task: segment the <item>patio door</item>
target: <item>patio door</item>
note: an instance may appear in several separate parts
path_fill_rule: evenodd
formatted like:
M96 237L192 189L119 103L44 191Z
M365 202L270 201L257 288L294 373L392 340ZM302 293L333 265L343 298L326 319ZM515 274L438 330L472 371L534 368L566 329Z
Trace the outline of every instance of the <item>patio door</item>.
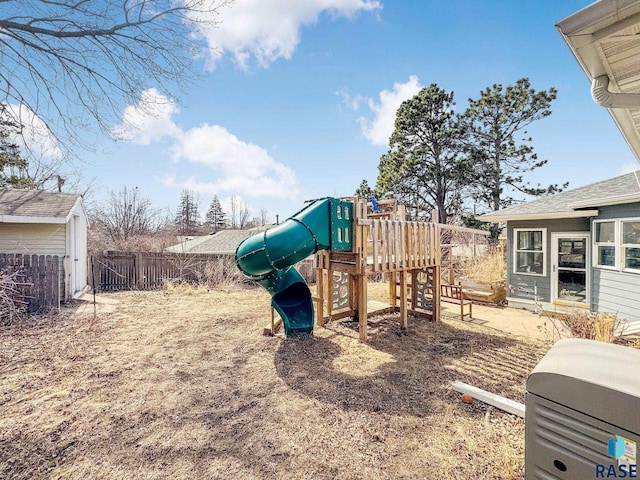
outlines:
M555 233L551 235L552 245L551 270L551 290L552 302L562 304L566 303L577 306L589 307L589 279L590 257L589 252L590 238L588 233Z

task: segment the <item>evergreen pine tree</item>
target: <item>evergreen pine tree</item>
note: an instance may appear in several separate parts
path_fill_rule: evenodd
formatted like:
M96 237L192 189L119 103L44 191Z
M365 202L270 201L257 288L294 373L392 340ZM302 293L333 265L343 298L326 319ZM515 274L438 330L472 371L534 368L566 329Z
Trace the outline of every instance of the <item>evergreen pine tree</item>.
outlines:
M0 111L0 187L7 188L35 188L34 182L27 177L26 173L26 169L28 165L27 161L21 157L18 145L11 140L11 133L18 131L19 126L10 120L6 120L7 116L3 114L2 109Z
M221 204L217 195L214 196L209 207L206 213L206 223L215 231L225 228L227 224L226 214L223 210Z

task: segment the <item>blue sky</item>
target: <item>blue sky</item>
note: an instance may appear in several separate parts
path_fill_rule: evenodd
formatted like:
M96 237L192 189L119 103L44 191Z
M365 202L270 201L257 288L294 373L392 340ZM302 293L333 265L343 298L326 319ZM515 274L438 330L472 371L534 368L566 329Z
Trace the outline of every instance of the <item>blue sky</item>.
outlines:
M364 178L375 185L379 157L387 151L387 141L398 104L432 82L455 93L458 112L466 109L468 97L478 98L480 91L495 83L509 84L527 76L535 89L558 88L558 98L552 105L553 114L529 128L538 155L550 163L527 177L533 183L569 182L573 188L636 169L637 163L607 111L590 100L589 83L553 25L590 3L583 0L488 1L470 0L443 1L363 0L237 0L235 5L222 12L220 28L209 33L208 42L219 47L216 54L197 60L204 73L196 88L182 94L179 105L164 97L153 118L141 115L134 104L123 111L127 123L113 128L118 142L104 137L100 152L87 158L86 178L98 178L89 200L101 201L109 190L135 186L158 207L176 208L182 187L198 191L203 213L216 193L225 205L233 194L257 213L263 208L283 219L300 209L305 199L331 195L351 195ZM148 98L156 98L155 85L148 85Z

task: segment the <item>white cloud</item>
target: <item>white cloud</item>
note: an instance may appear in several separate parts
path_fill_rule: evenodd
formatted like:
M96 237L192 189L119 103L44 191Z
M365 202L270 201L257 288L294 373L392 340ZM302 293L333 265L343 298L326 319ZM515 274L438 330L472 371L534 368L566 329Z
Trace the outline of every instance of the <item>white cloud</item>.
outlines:
M358 94L354 96L349 93L345 88L336 92L336 95L340 96L343 104L347 106L350 109L354 111L358 111L362 103L366 102L367 98L363 96Z
M252 59L260 67L266 67L279 58L290 59L300 40L301 28L315 23L321 13L327 12L336 17L352 18L360 11L375 11L383 8L379 0L238 0L234 4L220 12L220 23L214 28L206 29L203 33L210 47L210 59L209 66L212 70L217 63L226 56L231 56L242 69L247 69Z
M222 191L237 192L250 197L268 196L279 198L291 198L299 193L298 182L293 170L274 160L263 147L240 140L222 126L206 124L186 131L171 149L175 159L201 164L220 174L216 181L196 180L193 176L179 185L198 192L209 193L217 193Z
M202 193L213 193L226 192L256 197L292 198L299 194L298 180L293 170L274 160L264 148L241 140L222 126L206 124L184 131L173 122L173 115L178 113L175 102L161 95L155 89L145 91L141 102L136 106L126 106L124 114L124 122L112 129L112 135L119 139L145 145L168 138L172 141L169 151L175 160L207 166L213 173L207 179L191 177L179 181L175 175L167 175L161 180L167 187L186 188Z
M145 145L158 141L165 137L179 137L182 131L172 120L173 115L179 113L175 101L159 93L154 87L143 92L138 106L128 105L125 109L123 115L123 123L111 129L111 134L114 139L128 141L138 144Z
M384 90L379 93L379 102L375 102L372 98L367 99L367 104L370 110L373 114L373 119L362 117L359 120L363 136L376 146L384 146L388 145L389 137L393 132L396 113L402 102L414 96L423 88L417 76L414 75L409 77L408 81L404 83L394 83L392 91Z
M55 160L59 160L65 155L51 132L43 120L34 113L31 109L24 105L16 105L10 104L5 106L12 120L22 125L22 130L20 134L13 134L9 137L23 150L37 158L41 158Z

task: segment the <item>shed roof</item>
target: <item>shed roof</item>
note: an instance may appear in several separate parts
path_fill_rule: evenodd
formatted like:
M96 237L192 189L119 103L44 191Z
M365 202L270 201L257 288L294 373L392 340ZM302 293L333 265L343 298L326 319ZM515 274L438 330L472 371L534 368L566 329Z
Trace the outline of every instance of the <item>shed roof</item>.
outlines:
M598 215L598 207L636 202L640 202L640 170L606 180L569 190L494 212L482 215L478 218L484 221L498 222L516 220L587 217Z
M52 192L40 190L0 189L0 222L31 223L42 221L42 223L65 223L68 216L81 197L77 194Z
M222 230L211 235L196 237L193 239L167 248L168 251L183 253L222 254L234 254L238 246L243 240L260 232L266 230L267 226L243 230Z

